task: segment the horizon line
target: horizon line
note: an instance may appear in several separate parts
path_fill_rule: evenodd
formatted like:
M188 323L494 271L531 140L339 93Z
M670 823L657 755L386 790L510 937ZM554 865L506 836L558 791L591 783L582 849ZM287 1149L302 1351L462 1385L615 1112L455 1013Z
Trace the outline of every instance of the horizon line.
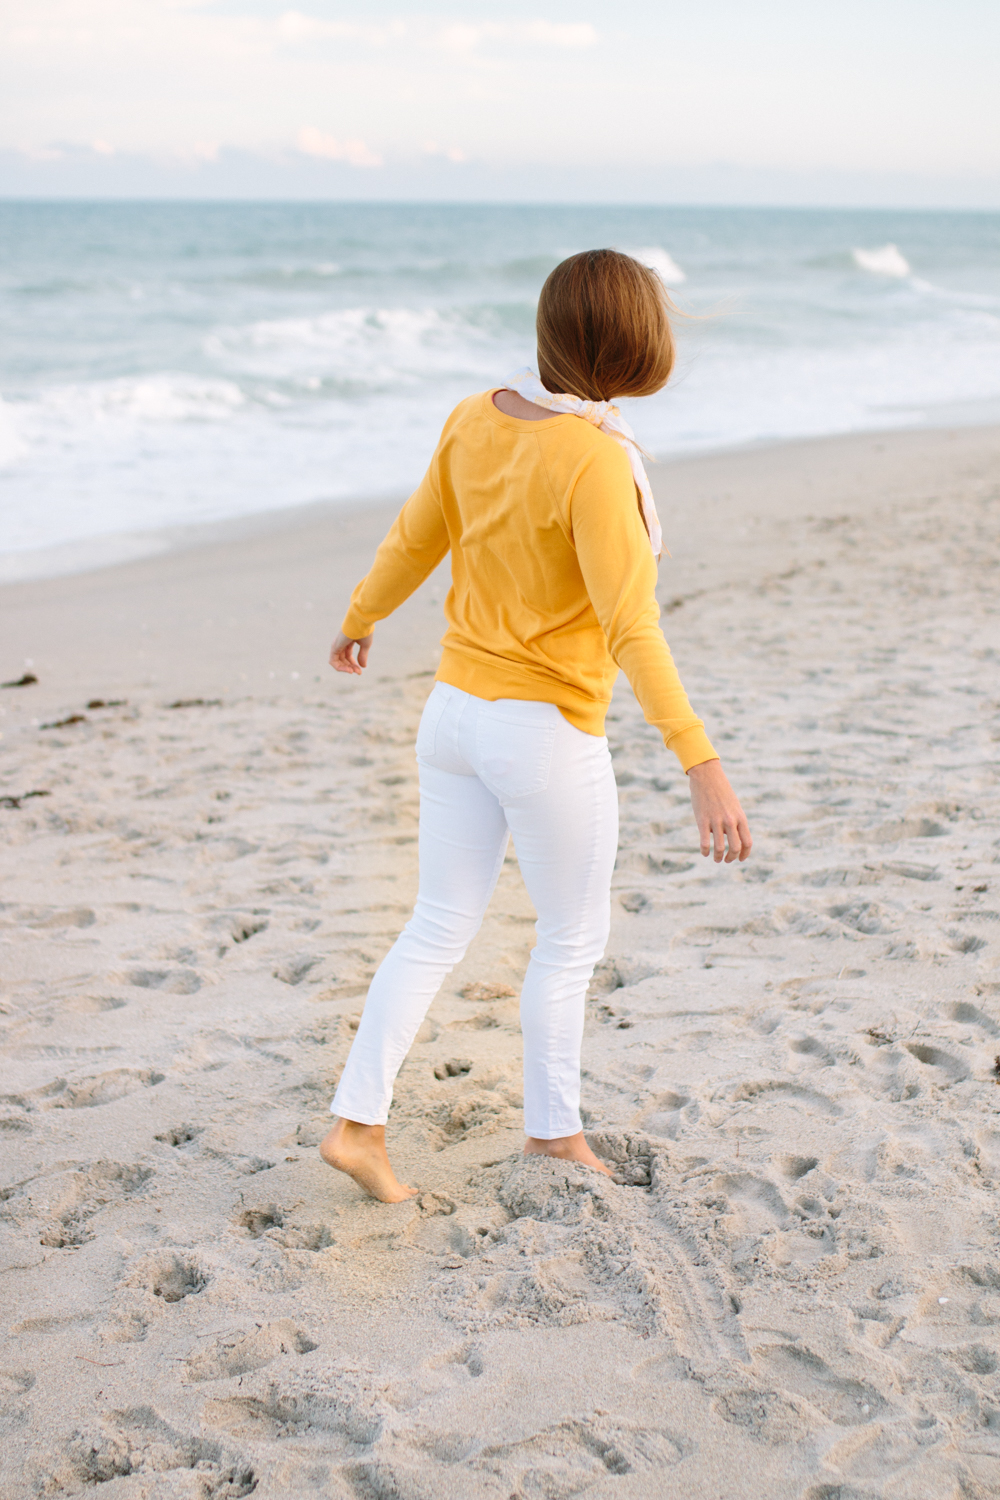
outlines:
M677 199L589 199L439 198L303 196L279 195L191 195L159 194L148 196L134 194L82 195L7 194L0 189L0 205L99 206L137 205L150 206L298 206L471 208L604 209L640 208L708 211L827 212L883 213L888 212L915 213L1000 215L1000 206L912 203L828 202L796 202L696 201Z

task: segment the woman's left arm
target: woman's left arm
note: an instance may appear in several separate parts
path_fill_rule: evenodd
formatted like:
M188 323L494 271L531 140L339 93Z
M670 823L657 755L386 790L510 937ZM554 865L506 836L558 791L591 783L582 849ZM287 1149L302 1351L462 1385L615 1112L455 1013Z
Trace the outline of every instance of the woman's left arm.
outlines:
M747 820L703 725L690 704L659 623L659 607L654 596L658 570L636 506L634 484L625 452L616 445L599 449L594 464L577 478L571 501L573 539L587 591L606 636L611 657L625 671L648 722L659 728L668 747L674 751L688 777L702 854L713 852L716 861L746 860L752 845Z
M699 833L701 855L707 856L714 851L714 861L745 861L751 852L752 840L747 819L718 758L692 766L687 773L693 810Z

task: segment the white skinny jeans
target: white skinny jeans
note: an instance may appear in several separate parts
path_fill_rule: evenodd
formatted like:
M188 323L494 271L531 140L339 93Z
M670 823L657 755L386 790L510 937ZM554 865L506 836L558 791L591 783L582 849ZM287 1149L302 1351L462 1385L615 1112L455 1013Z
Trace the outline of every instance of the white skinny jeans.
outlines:
M437 682L424 709L417 740L420 787L419 890L413 915L373 978L359 1027L331 1107L332 1114L367 1125L387 1122L394 1080L433 998L478 931L502 867L511 834L526 887L537 913L536 938L521 994L520 1013L524 1047L524 1115L527 1135L548 1140L580 1132L580 1061L586 988L607 941L610 921L610 882L619 838L617 792L607 740L575 729L552 703L515 700L486 701Z

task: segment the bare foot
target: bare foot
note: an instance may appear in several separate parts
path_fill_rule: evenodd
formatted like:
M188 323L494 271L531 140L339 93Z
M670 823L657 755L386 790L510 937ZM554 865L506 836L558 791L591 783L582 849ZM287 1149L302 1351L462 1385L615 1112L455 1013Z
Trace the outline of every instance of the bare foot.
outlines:
M607 1175L612 1176L611 1170L597 1158L585 1140L584 1133L581 1131L573 1135L555 1139L527 1138L524 1148L524 1154L540 1154L563 1160L570 1160L586 1165Z
M377 1200L388 1203L400 1202L416 1195L416 1190L398 1181L388 1159L385 1143L385 1127L366 1125L339 1118L319 1146L320 1155L326 1163L350 1176L367 1192Z

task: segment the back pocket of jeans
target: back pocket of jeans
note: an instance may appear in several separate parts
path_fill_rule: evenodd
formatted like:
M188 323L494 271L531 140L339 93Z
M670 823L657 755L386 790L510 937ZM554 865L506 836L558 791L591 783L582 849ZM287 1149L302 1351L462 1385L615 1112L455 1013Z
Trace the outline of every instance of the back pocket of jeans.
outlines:
M485 785L503 802L535 794L548 788L556 724L548 716L530 719L512 718L480 708L476 730L478 772Z
M448 704L449 698L438 683L432 691L425 705L418 728L416 743L416 754L419 760L433 760L436 748L438 726Z

